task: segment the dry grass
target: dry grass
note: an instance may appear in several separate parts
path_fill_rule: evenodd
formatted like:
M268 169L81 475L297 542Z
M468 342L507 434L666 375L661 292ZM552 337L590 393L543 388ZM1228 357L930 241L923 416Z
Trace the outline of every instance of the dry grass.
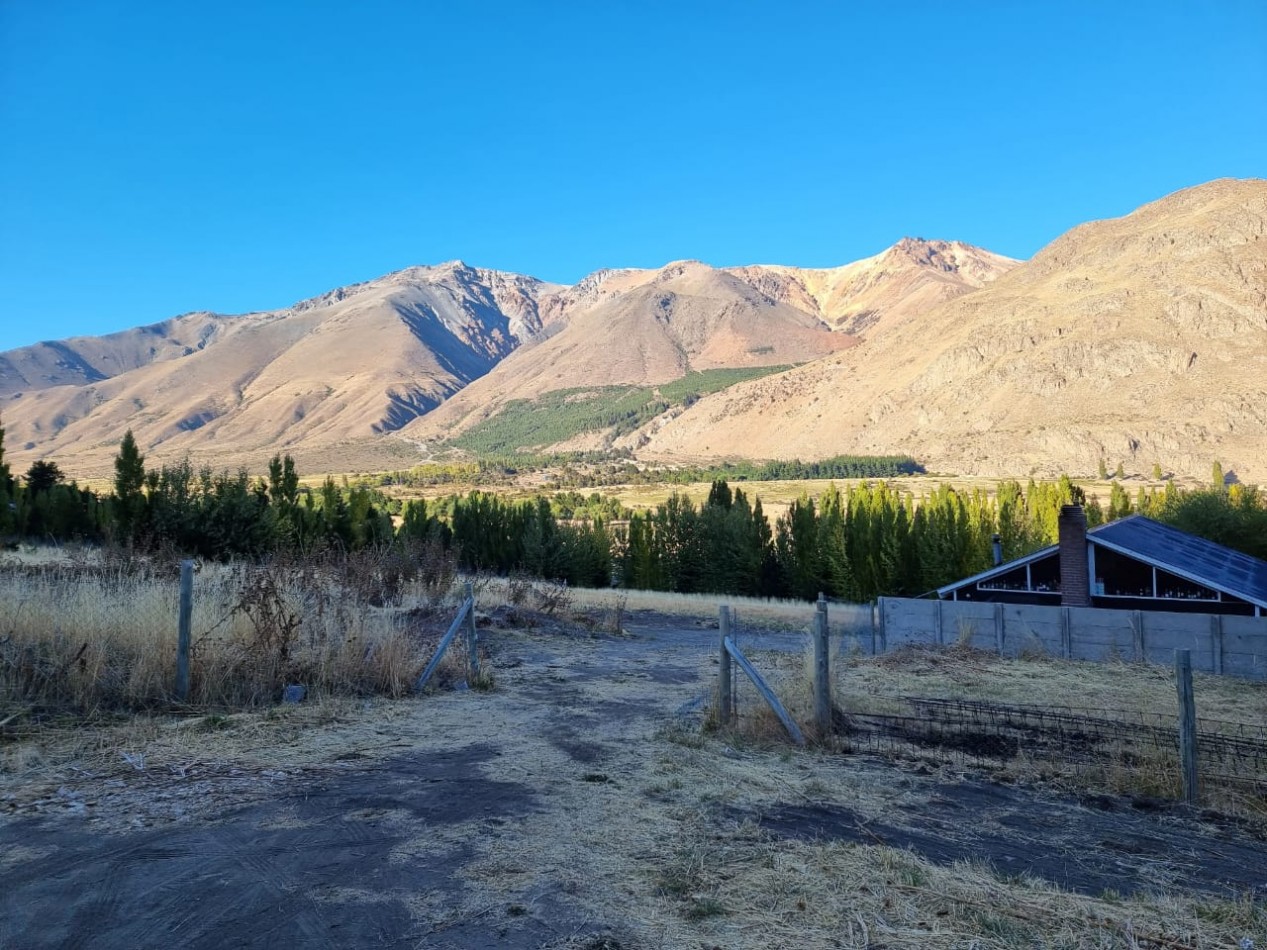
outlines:
M614 589L571 588L570 607L610 612L618 607L624 612L645 611L696 620L717 621L721 605L731 605L737 627L761 629L809 630L814 611L813 603L792 599L762 598L712 593L688 594L618 588ZM833 633L842 636L870 627L870 609L869 605L835 604L831 608L830 626ZM514 579L490 577L482 580L479 586L494 601L513 602Z
M449 617L441 612L455 577L450 567L433 573L411 571L381 557L299 562L278 561L257 567L207 565L195 576L188 707L242 707L277 701L284 684L302 684L312 691L336 694L401 696L410 689ZM179 581L173 564L83 559L53 563L11 564L0 567L0 723L11 727L21 719L68 713L80 715L171 706L175 682Z
M748 655L808 737L837 752L854 748L873 749L895 757L945 763L971 762L1001 780L1075 792L1092 791L1175 800L1182 796L1181 772L1175 747L1134 738L1128 727L1136 724L1156 727L1166 734L1177 725L1177 701L1172 669L1126 662L1088 663L1041 656L1009 658L966 648L909 648L880 656L863 656L838 637L833 666L834 736L815 735L812 652L750 651ZM993 703L1007 706L1038 707L1123 724L1121 739L1062 737L1073 745L1049 747L1038 735L1006 756L998 756L991 738L1016 736L1005 715L997 731L987 715L976 725L945 724L946 743L912 740L899 730L880 738L854 738L849 718L921 716L911 698ZM1267 684L1197 673L1195 685L1200 729L1218 732L1259 736L1267 716ZM1237 779L1226 778L1222 762L1201 759L1203 803L1208 807L1260 821L1267 818L1267 800L1246 781L1263 783L1267 778L1249 759L1236 768ZM778 719L741 674L736 671L737 717L729 734L743 741L786 743L786 734Z
M1177 701L1173 670L1163 666L1130 662L1086 662L1039 656L1012 659L979 650L910 648L875 657L847 653L835 665L834 691L836 702L846 711L891 712L905 695L967 698L1017 704L1035 703L1084 711L1111 710L1136 715L1176 715ZM1255 723L1267 720L1267 684L1197 672L1193 677L1199 717Z

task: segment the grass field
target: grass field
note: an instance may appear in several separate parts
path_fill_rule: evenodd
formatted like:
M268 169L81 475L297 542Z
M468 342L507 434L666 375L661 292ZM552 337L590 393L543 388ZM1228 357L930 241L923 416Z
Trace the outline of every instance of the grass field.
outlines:
M742 489L749 499L760 498L766 515L772 520L785 513L792 502L804 495L817 500L832 485L843 491L856 484L884 481L896 490L918 496L931 493L945 483L962 492L980 490L993 495L1000 480L992 477L972 476L913 475L887 479L820 479L734 482L731 487ZM622 505L634 511L651 511L675 493L685 495L698 505L707 500L712 482L629 484L577 489L587 495L593 492L616 498ZM550 477L544 473L531 473L518 478L514 485L480 489L510 498L521 499L549 493ZM401 498L425 498L429 500L467 493L473 486L444 485L424 488L389 486L382 489L388 495ZM1075 483L1084 489L1089 499L1095 499L1107 506L1112 482L1075 479ZM1139 487L1162 489L1165 483L1133 479L1123 483L1132 498Z

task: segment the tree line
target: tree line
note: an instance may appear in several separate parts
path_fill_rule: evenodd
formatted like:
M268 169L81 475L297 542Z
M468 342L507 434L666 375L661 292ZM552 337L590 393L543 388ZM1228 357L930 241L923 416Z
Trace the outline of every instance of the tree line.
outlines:
M1172 482L1131 495L1115 480L1105 508L1065 477L1053 482L1004 480L991 492L941 487L918 496L882 481L830 488L816 499L804 493L772 522L759 499L718 478L702 505L677 492L648 512L630 513L613 498L574 492L516 500L476 490L431 502L392 500L367 485L338 485L329 477L317 488L302 486L291 457L274 456L264 477L194 468L188 461L148 469L130 431L115 457L112 490L103 494L67 481L55 463L37 460L19 480L4 461L3 431L0 427L0 538L100 542L173 551L215 559L260 558L281 550L308 551L328 546L345 550L426 544L448 552L464 570L528 574L584 586L620 585L642 589L813 599L820 591L849 601L867 601L882 595L917 595L986 569L992 564L992 537L998 533L1007 560L1055 542L1061 505L1083 503L1091 526L1139 512L1260 558L1267 558L1267 498L1255 488L1239 485L1184 492Z

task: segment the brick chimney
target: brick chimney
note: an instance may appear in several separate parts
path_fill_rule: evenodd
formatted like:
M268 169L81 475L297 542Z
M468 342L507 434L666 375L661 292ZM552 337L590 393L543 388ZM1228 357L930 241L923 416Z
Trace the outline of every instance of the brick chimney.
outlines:
M1063 505L1058 520L1060 574L1061 580L1061 606L1091 606L1090 586L1087 559L1087 524L1084 509L1079 505Z

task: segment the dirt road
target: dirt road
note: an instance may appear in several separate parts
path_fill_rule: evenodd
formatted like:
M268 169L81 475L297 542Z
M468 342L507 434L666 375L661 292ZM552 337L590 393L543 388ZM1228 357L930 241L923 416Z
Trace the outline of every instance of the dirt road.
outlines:
M119 769L68 766L40 787L6 787L0 810L0 948L299 947L570 948L828 946L874 946L840 916L869 906L862 891L837 890L834 907L806 907L806 895L834 869L787 862L829 842L834 853L868 868L887 847L911 849L932 867L967 859L990 862L1007 879L1035 878L1074 894L1139 893L1170 889L1242 896L1267 885L1267 845L1236 828L1141 811L1111 800L1066 801L939 770L704 739L692 714L711 683L716 632L648 617L634 620L627 638L487 631L497 686L492 692L449 692L408 701L347 704L321 723L285 715L238 742L245 725L217 720L175 751L159 741L123 757ZM923 946L951 946L963 933L930 912ZM751 635L763 648L801 649L800 634ZM779 885L735 889L777 870Z

